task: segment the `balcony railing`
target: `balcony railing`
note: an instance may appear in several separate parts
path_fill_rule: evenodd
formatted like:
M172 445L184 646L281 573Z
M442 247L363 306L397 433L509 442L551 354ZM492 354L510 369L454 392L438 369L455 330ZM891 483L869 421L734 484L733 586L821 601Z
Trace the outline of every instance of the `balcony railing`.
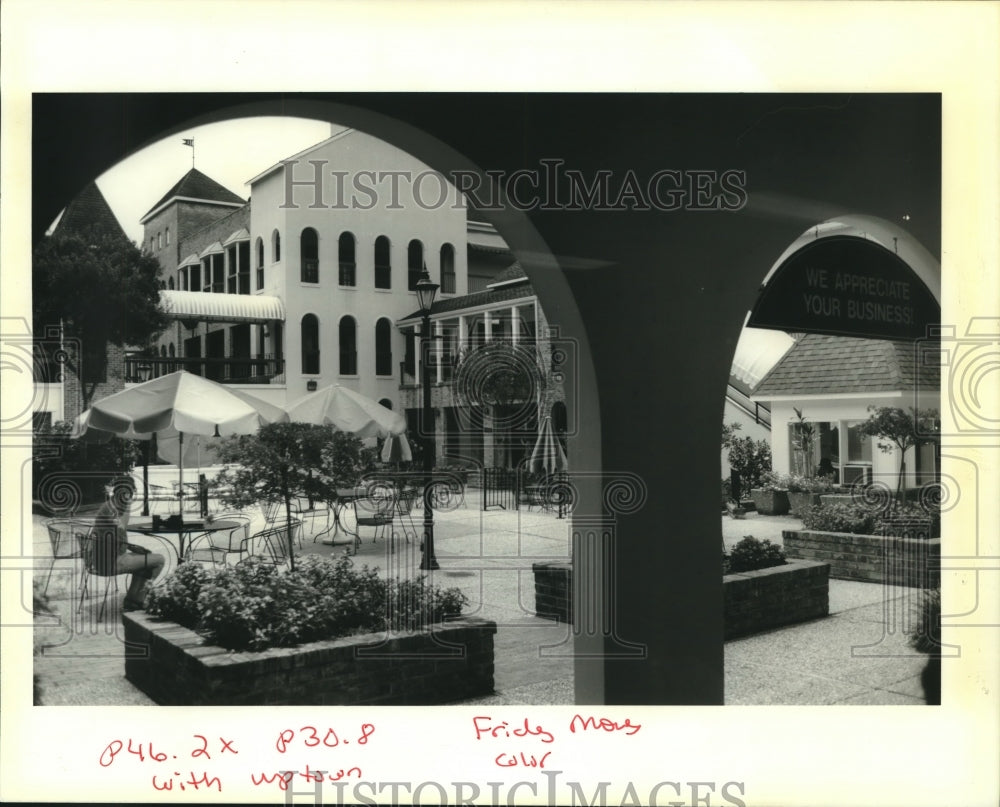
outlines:
M272 384L285 383L284 360L267 354L252 358L240 357L209 358L205 357L146 357L133 355L125 357L125 383L137 383L181 370L226 384Z

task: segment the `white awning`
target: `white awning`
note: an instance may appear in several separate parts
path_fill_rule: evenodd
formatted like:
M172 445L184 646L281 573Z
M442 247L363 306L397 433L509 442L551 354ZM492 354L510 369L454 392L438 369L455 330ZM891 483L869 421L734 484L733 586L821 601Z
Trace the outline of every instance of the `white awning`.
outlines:
M279 297L264 295L244 295L175 290L160 290L160 298L162 306L169 316L175 319L195 319L199 321L238 322L262 322L285 319L285 311L283 302Z
M193 266L200 266L200 258L196 253L192 253L179 264L179 267Z

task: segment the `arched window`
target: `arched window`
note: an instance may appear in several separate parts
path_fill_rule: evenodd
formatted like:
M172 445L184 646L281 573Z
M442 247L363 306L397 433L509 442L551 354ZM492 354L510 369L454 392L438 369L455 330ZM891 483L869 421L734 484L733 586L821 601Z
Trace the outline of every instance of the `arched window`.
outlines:
M318 233L312 228L305 228L302 232L300 240L301 281L307 283L319 283Z
M169 227L166 227L165 232L165 246L169 246L170 244L170 232Z
M175 350L175 346L173 342L170 342L168 348L168 355L171 359L175 358L176 353ZM175 363L171 362L168 366L169 372L175 372L177 368Z
M390 243L388 238L384 235L378 237L375 242L374 256L375 270L375 288L380 289L391 289L391 270Z
M157 238L156 236L157 244L157 249L162 249L163 245L163 240L162 233L157 233Z
M423 268L423 245L420 240L414 239L408 244L408 290L415 290Z
M393 372L392 367L392 353L391 342L392 324L388 318L382 318L377 321L375 328L375 367L376 375L383 376L391 376Z
M441 290L442 294L454 294L456 290L455 259L455 253L454 248L450 243L446 243L441 246L440 257L441 283Z
M379 400L379 404L387 409L392 410L393 408L393 403L390 399L384 398Z
M264 246L262 238L258 237L256 241L256 279L257 289L262 289L264 286Z
M339 371L340 375L357 375L356 322L352 316L343 316L339 324L339 348L340 362Z
M338 279L339 285L351 287L356 285L355 239L351 232L345 232L340 235L338 243L338 256L339 266Z
M319 324L318 318L313 314L307 314L302 317L301 328L302 374L320 374Z
M272 262L279 262L281 259L281 253L280 234L276 228L272 233Z
M168 280L168 289L172 290L175 288L174 279L173 277L169 277Z

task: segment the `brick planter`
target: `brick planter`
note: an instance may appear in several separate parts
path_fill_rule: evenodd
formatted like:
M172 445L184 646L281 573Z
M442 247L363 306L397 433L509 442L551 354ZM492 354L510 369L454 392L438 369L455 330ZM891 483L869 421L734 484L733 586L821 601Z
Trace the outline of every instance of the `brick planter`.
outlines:
M469 616L434 626L430 630L397 634L386 640L383 634L366 634L305 644L295 648L275 648L258 652L235 652L207 644L201 636L172 622L138 612L122 614L126 642L149 647L148 658L126 657L126 678L160 705L421 705L451 702L494 692L493 643L496 623Z
M766 515L783 515L789 512L790 506L788 495L786 491L757 489L751 489L751 495L757 512Z
M809 561L792 561L780 566L723 576L724 602L724 639L730 639L785 625L792 624L826 616L829 612L829 568L828 564Z
M940 584L940 538L917 538L810 531L783 531L783 544L787 557L813 560L830 564L830 577L932 589Z
M725 637L729 639L780 626L826 616L829 612L829 565L800 559L781 566L723 576ZM572 623L572 568L570 562L533 563L537 616Z
M557 622L572 623L572 564L568 561L561 562L537 562L532 564L535 584L535 611L537 616L556 620Z

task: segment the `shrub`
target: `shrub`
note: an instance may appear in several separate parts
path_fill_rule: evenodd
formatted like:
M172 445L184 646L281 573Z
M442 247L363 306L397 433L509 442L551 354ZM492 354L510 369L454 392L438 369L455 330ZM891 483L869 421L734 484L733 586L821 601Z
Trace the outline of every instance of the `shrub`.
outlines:
M728 451L728 461L731 469L738 474L740 483L741 493L749 493L751 488L758 487L763 476L767 473L771 466L771 452L769 442L761 440L755 440L749 437L732 438L726 447Z
M736 573L756 570L785 564L785 557L783 549L766 539L762 540L757 539L753 536L746 536L731 549L728 559L728 573Z
M159 584L150 588L147 599L146 608L149 613L169 619L188 628L195 628L199 618L198 599L203 586L210 577L209 571L196 563L181 563L174 572Z
M846 503L816 505L809 507L800 515L806 529L815 530L859 534L874 534L874 513L858 505Z
M289 646L361 632L415 629L459 615L469 601L460 590L429 585L423 577L412 580L382 580L377 569L355 568L349 557L334 559L305 556L294 571L283 571L255 557L234 566L208 571L192 563L183 564L163 583L150 594L149 613L172 619L197 631L213 643L232 650L260 650L276 646Z

